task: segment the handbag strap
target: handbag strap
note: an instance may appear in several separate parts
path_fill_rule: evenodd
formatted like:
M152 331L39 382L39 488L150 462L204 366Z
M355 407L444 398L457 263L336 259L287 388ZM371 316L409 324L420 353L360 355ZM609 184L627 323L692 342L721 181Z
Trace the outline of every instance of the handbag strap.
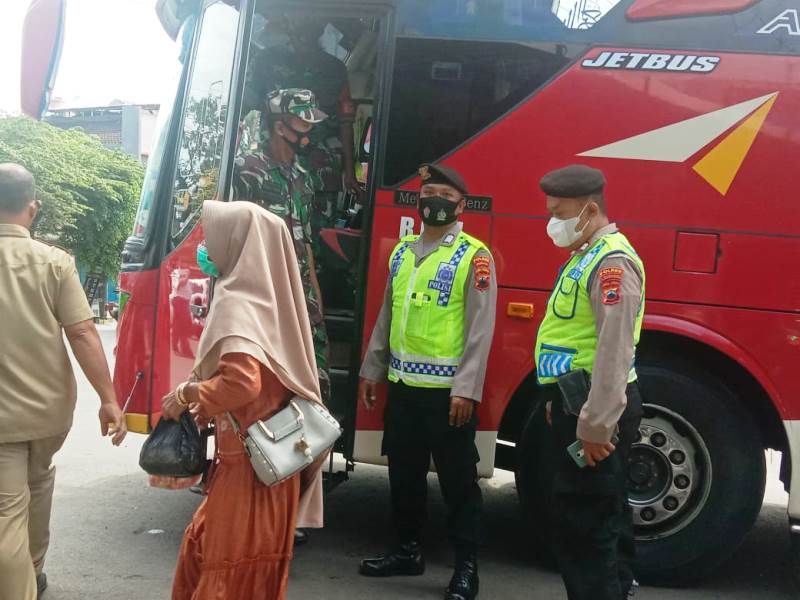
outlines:
M241 432L240 426L238 422L231 412L225 411L228 418L237 437L245 448L247 450L246 440L245 436Z

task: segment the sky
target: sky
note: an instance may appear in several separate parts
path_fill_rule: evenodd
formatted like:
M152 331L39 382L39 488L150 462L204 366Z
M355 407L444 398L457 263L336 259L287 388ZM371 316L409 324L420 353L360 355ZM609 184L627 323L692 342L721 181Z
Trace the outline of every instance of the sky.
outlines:
M62 98L65 106L88 106L105 105L115 99L133 103L159 103L176 75L177 49L161 27L154 10L155 0L67 0L67 8L64 45L53 96ZM19 111L19 87L22 26L26 10L32 0L2 0L0 6L0 111L15 112Z

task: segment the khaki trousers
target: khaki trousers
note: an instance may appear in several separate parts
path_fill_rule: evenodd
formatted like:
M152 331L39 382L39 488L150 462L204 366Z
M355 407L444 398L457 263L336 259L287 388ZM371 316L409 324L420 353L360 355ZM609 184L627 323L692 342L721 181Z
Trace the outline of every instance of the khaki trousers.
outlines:
M66 437L66 433L53 437L25 442L0 443L0 583L0 600L37 600L36 575L42 572L45 556L49 543L49 527L56 468L52 465L52 457L61 447Z

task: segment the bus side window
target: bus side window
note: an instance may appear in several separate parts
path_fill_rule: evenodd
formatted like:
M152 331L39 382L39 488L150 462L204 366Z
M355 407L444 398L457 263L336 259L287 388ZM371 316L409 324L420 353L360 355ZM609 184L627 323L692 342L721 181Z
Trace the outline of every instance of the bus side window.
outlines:
M240 16L238 10L231 5L220 1L208 6L203 15L192 73L184 108L183 125L177 162L176 178L173 193L173 210L171 226L171 237L172 247L177 247L189 234L198 220L203 201L216 198L220 170L230 89Z
M391 188L415 173L419 164L438 160L478 133L544 84L569 61L576 48L550 43L535 44L531 43L464 41L415 38L399 38L394 67L383 183Z

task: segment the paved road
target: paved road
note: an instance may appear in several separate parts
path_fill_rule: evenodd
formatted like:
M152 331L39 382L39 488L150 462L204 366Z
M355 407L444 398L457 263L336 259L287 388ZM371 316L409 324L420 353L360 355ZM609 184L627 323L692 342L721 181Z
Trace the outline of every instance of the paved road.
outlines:
M117 450L97 435L96 400L86 382L79 375L80 395L74 430L56 461L58 470L53 525L52 546L46 568L52 585L44 600L155 600L168 598L174 564L183 530L199 500L191 493L150 489L136 464L142 437L133 435ZM384 547L381 533L388 530L386 470L359 466L349 482L337 489L327 500L327 528L315 534L310 545L298 549L292 570L289 600L438 599L449 577L449 552L443 540L444 507L433 492L428 548L429 571L421 578L376 581L361 578L355 573L358 559ZM786 600L797 597L791 590L786 562L788 549L785 514L786 497L774 475L778 464L775 460L766 502L755 529L734 556L713 578L690 590L644 589L638 598L658 600L765 599ZM522 537L513 479L508 473L484 483L487 519L493 537L482 555L482 599L564 599L558 575L530 561ZM113 341L113 332L107 328L101 332L109 350Z

